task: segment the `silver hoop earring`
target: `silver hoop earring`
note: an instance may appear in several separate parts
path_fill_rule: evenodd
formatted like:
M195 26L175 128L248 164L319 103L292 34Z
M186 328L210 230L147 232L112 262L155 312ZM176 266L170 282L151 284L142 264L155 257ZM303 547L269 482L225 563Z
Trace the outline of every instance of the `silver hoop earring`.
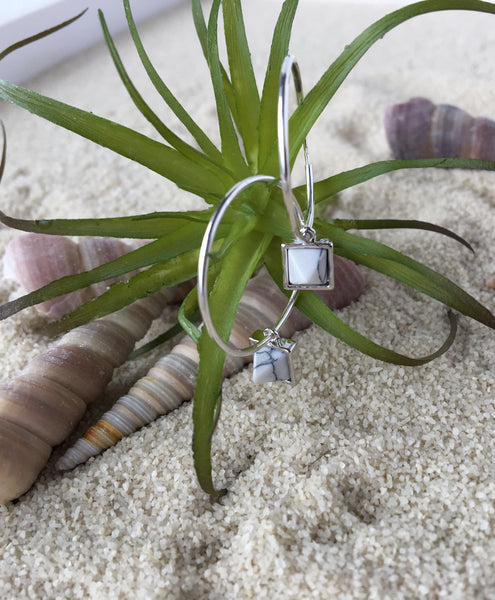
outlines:
M288 290L307 290L334 289L333 258L333 244L327 239L316 241L316 233L313 228L314 214L313 173L306 138L303 145L306 179L307 210L306 219L304 219L301 209L292 191L289 149L289 77L292 72L298 105L303 101L302 81L299 68L294 56L289 55L283 60L279 86L277 120L278 132L278 146L280 169L280 186L294 237L294 242L282 244L282 253L284 280L284 288Z

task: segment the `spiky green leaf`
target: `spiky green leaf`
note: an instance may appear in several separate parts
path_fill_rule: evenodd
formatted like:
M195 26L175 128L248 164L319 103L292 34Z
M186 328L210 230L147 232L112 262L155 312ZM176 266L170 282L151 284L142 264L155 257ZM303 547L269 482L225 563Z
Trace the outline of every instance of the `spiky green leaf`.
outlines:
M52 235L85 236L94 236L139 239L148 239L162 237L175 232L190 223L202 223L206 226L214 209L207 209L202 211L168 212L160 212L124 217L76 219L47 219L27 220L11 217L0 211L0 222L9 227L24 231ZM226 218L224 225L228 225L230 219Z
M474 253L472 246L463 238L445 227L440 226L427 222L416 220L386 219L369 219L365 220L357 219L331 219L330 224L346 231L350 229L364 230L383 229L417 229L434 232L451 238L463 245Z
M212 164L205 167L183 156L176 150L143 135L136 131L112 121L39 94L0 79L0 99L6 100L96 143L143 165L169 179L182 188L210 201L218 201L229 187L231 180L224 170Z
M53 334L68 330L121 309L137 300L151 295L164 288L179 284L192 278L196 272L198 256L198 250L195 249L180 256L155 264L147 269L139 272L126 281L121 281L114 283L101 295L78 307L54 323L49 326L49 331Z
M431 361L447 351L455 339L457 324L456 316L451 312L448 313L450 325L450 331L446 340L439 349L429 355L416 358L401 354L376 343L358 332L339 319L313 291L301 291L296 306L304 314L315 324L346 344L364 354L385 362L409 366L418 366ZM271 275L284 293L282 282L282 272L280 262L280 248L274 244L266 254L266 263Z
M189 223L170 235L149 243L118 258L86 272L63 277L39 289L0 306L0 320L11 316L22 309L76 290L84 288L93 283L121 276L132 271L174 258L187 252L198 248L204 231L204 224Z
M495 316L474 298L451 281L442 275L409 257L385 245L373 240L354 235L323 222L319 221L316 225L319 231L333 241L336 253L390 276L439 301L455 310L480 322L491 328L495 328Z
M225 91L222 76L222 70L219 56L218 41L218 16L221 0L214 0L211 8L208 25L207 40L208 63L215 96L220 134L222 142L222 151L226 165L241 178L247 176L249 173L240 148L239 142L232 118L231 110L229 104Z
M197 142L198 146L216 163L220 165L223 163L221 153L205 133L190 116L159 75L149 58L140 37L135 23L133 18L129 0L123 0L128 27L135 46L141 61L152 83L159 94ZM206 39L206 30L205 32L205 41Z
M481 0L424 0L404 7L386 15L371 25L349 44L334 62L329 67L314 87L310 90L302 104L297 108L290 121L290 155L293 162L306 136L328 103L357 63L375 42L381 39L388 32L402 23L417 16L428 13L447 10L466 10L483 12L495 14L495 5ZM275 148L269 155L268 173L272 170L277 160Z
M249 164L253 169L257 163L258 145L258 128L260 105L260 100L244 25L244 22L240 0L231 0L222 3L225 35L230 72L238 118L237 124L244 146L244 150Z
M431 158L427 159L393 160L380 161L342 172L315 183L314 190L316 204L330 199L340 192L346 189L367 181L378 176L402 169L441 168L453 168L487 170L495 170L495 162L476 159L456 158ZM301 186L295 190L296 197L301 199L305 198L305 188Z
M298 4L298 0L285 0L276 24L273 36L268 64L263 87L260 110L259 125L259 166L264 165L269 152L276 144L277 134L277 113L278 91L282 62L289 52L289 44L293 22ZM277 170L273 175L279 175Z
M30 36L11 45L5 49L0 54L0 60L4 59L7 55L27 45L50 35L68 26L80 18L86 13L88 9L85 9L76 16L38 33L34 35Z
M200 336L200 331L195 322L191 318L192 315L197 315L199 310L197 294L197 287L194 287L188 294L181 304L178 315L178 320L183 329L192 340L197 344Z
M223 367L226 354L209 337L205 329L203 329L198 345L200 360L195 391L193 410L194 431L193 436L193 450L195 467L199 483L204 491L214 496L222 495L225 490L216 490L212 480L211 449L211 439L219 408ZM263 255L271 238L272 237L252 232L232 245L228 254L224 259L209 299L212 318L221 337L228 340L239 300L248 281Z

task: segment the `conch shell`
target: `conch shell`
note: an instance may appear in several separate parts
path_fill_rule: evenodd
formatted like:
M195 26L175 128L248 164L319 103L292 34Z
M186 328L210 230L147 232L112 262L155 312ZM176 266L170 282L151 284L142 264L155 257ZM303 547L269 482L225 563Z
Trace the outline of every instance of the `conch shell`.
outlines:
M462 109L446 104L435 104L426 98L416 97L407 102L386 107L384 119L386 135L390 147L396 159L415 159L440 157L451 158L469 158L495 161L495 121L485 118L474 118Z

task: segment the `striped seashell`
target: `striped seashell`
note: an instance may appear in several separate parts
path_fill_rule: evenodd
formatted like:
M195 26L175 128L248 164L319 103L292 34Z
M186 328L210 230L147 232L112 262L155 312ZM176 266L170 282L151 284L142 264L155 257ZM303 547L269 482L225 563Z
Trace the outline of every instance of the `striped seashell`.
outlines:
M60 470L69 470L117 443L121 439L179 406L192 398L199 359L196 347L190 338L184 337L169 353L158 360L145 377L139 379L126 395L122 396L108 412L58 460L56 467ZM269 276L263 272L249 282L241 299L231 334L230 341L239 347L247 346L253 331L271 326L282 312L287 300ZM357 298L364 289L364 277L356 265L347 259L336 256L334 265L335 273L335 290L319 292L320 296L331 309L342 308ZM281 336L288 337L309 326L310 321L295 309L280 332ZM251 357L241 358L227 357L223 375L227 377L240 370Z
M65 276L83 272L115 259L132 250L135 246L114 238L82 237L77 243L64 236L27 233L13 238L7 245L3 260L3 270L4 278L16 280L26 292L34 291L56 279ZM36 305L37 311L51 319L57 319L87 301L103 293L112 282L129 278L129 273L118 278L96 283L85 288Z
M30 362L18 376L0 386L0 504L10 501L28 490L47 461L53 447L61 443L65 439L82 417L88 404L101 395L107 384L111 380L114 369L124 363L137 341L146 333L153 319L160 315L165 305L170 299L170 294L160 292L154 295L136 302L115 313L74 329L65 335L53 346Z
M390 148L397 159L413 159L443 157L473 158L494 161L495 157L495 121L485 118L475 118L459 108L445 104L436 105L426 98L416 97L404 103L386 107L384 119L386 135Z

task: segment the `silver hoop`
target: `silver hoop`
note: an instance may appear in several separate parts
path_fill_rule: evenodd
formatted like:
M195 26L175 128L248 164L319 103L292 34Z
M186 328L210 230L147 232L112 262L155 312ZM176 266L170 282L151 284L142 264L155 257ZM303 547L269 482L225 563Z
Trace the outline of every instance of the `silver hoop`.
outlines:
M298 295L298 290L293 291L285 308L276 324L271 328L264 331L265 337L260 341L243 349L239 349L222 339L213 323L210 311L208 297L208 270L211 250L219 224L231 202L243 191L252 185L261 182L271 182L276 181L275 177L263 175L256 175L244 179L233 186L219 204L213 214L205 231L198 258L198 302L204 325L211 339L216 342L219 347L229 354L238 357L243 357L253 354L279 337L278 331L282 328L294 306Z
M313 172L310 161L306 137L304 141L303 146L305 165L307 202L307 216L305 221L300 207L292 191L289 148L289 77L291 73L294 81L297 101L300 105L304 97L302 86L302 81L299 67L293 55L287 55L282 63L279 88L277 114L278 146L280 169L280 187L282 191L285 205L295 239L303 242L308 241L308 237L314 237L313 223L314 217Z

